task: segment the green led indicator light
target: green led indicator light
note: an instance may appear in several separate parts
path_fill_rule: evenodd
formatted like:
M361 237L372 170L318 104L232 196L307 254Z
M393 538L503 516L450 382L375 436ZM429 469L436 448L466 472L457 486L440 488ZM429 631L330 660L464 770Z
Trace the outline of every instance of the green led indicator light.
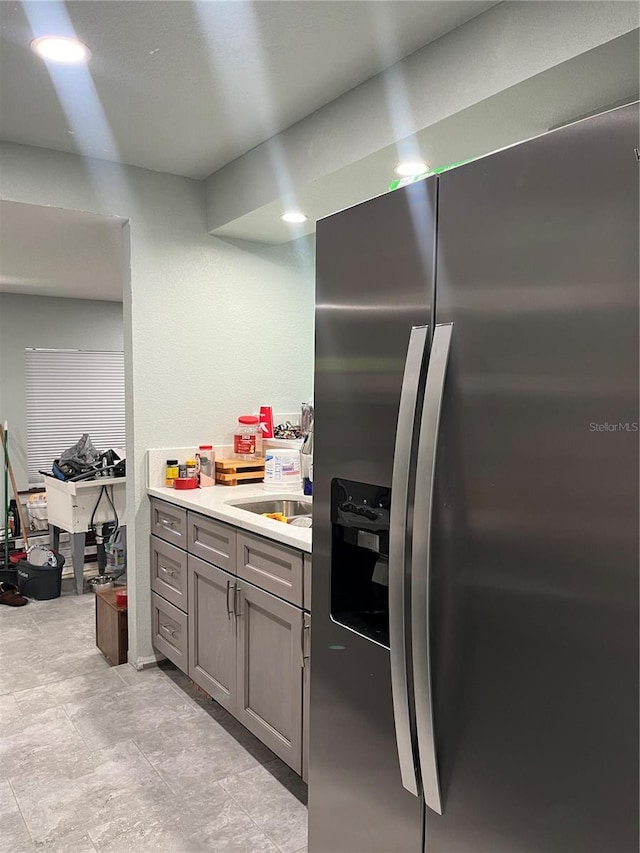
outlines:
M425 179L433 175L438 175L449 170L453 169L470 162L477 158L470 158L465 160L442 166L436 167L420 175L396 179L390 183L389 190L394 190L408 185Z

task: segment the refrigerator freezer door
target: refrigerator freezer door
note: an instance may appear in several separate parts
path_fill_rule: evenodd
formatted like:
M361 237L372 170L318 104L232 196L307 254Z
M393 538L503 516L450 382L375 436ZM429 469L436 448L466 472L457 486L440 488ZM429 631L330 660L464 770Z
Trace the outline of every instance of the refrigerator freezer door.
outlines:
M638 105L599 115L442 175L439 190L437 323L455 323L443 406L436 477L431 604L436 726L444 815L426 811L427 853L632 853L638 845L638 167Z
M434 270L436 182L431 179L375 199L317 223L317 257L313 565L311 660L312 664L309 781L309 853L390 853L418 853L422 843L422 802L402 787L394 724L389 647L331 617L332 579L354 570L354 564L337 559L350 546L362 572L366 566L363 548L375 554L376 542L365 530L349 543L350 528L344 528L344 540L336 547L336 526L330 518L333 480L390 490L401 389L411 327L430 324ZM371 559L362 592L368 597L375 582L381 595L385 592L385 566ZM354 506L362 506L366 496L364 487L354 496ZM337 556L332 564L332 545Z

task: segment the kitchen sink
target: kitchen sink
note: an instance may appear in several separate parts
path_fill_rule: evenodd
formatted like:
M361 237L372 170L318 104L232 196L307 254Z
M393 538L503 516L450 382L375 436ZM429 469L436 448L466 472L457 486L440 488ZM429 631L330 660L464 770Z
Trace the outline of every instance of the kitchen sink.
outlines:
M279 513L288 518L307 516L311 517L312 509L312 502L286 498L273 498L271 499L263 499L241 503L231 503L235 508L240 509L261 515L268 513Z

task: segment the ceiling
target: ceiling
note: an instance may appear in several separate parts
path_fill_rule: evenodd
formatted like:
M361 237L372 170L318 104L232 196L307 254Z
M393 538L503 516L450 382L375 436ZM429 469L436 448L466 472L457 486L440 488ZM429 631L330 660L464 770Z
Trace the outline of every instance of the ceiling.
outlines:
M0 139L59 150L201 179L438 37L494 6L495 2L405 0L398 2L359 0L320 2L313 0L241 0L138 2L78 0L64 4L54 0L24 3L0 1ZM50 33L76 35L92 50L88 66L47 65L28 49L32 38Z
M546 71L416 133L413 140L430 165L440 166L482 156L501 148L533 137L593 113L638 100L638 32L634 31ZM394 144L315 181L297 187L297 202L310 219L301 225L291 226L281 221L282 202L279 198L211 231L215 236L272 243L283 243L314 232L317 220L387 191L391 180L397 177L394 171L398 149Z
M64 209L4 201L0 201L0 292L113 301L123 301L123 282L121 237L123 222L120 218Z

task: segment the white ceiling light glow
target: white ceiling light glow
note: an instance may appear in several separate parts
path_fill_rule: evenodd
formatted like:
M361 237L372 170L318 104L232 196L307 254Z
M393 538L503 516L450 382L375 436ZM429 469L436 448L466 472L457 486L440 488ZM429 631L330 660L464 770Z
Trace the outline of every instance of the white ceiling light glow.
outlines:
M284 222L291 223L301 223L306 221L308 217L301 212L291 211L292 212L287 212L282 215L281 218Z
M428 166L425 162L419 161L413 161L411 162L407 162L401 163L395 168L395 172L399 175L405 177L411 177L423 174L428 171Z
M90 58L90 51L83 43L76 39L66 37L52 36L45 36L35 39L31 44L31 49L44 60L61 63L70 64L77 64L85 62Z

